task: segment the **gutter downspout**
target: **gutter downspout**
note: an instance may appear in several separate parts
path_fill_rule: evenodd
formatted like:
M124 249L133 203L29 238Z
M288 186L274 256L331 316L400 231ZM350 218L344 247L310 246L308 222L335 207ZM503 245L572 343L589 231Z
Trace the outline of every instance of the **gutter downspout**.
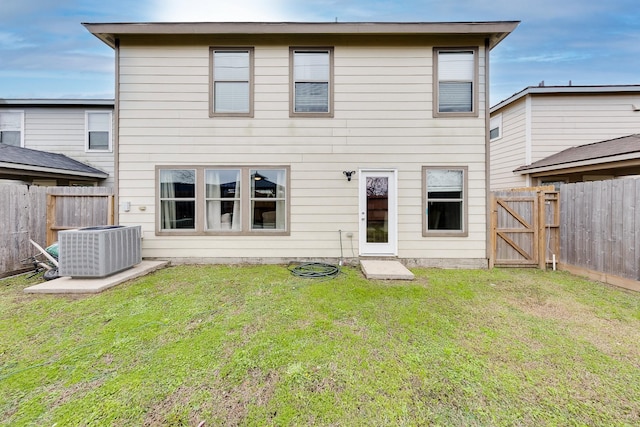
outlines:
M114 135L114 203L115 207L114 212L114 224L119 224L119 211L120 207L119 198L119 132L120 128L119 117L119 107L120 81L119 77L120 73L120 41L117 37L114 44L115 58L115 82L114 117L115 130Z
M491 222L492 214L491 209L490 166L491 165L490 158L490 98L490 71L489 67L490 45L490 40L486 37L484 46L485 52L485 107L484 111L485 119L485 208L486 248L485 248L488 267L491 267L492 249L492 235Z

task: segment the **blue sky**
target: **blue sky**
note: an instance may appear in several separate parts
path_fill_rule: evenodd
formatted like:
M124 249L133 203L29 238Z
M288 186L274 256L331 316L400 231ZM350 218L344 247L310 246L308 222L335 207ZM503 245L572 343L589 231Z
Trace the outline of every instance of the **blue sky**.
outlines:
M0 98L110 98L114 96L113 51L85 30L80 22L236 21L271 21L348 22L410 22L519 20L522 24L492 52L491 103L494 104L527 87L538 85L542 80L547 85L589 85L640 84L640 6L636 0L394 0L60 0L0 0Z

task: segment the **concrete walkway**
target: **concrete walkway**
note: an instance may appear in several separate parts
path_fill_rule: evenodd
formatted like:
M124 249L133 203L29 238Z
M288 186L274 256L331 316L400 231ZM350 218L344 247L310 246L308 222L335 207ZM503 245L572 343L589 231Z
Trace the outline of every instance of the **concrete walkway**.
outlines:
M360 263L362 271L367 279L392 280L412 280L416 277L405 266L398 261L392 260L361 260Z
M57 279L45 282L29 287L24 290L25 293L70 294L85 293L98 293L115 286L138 277L140 277L167 266L168 261L143 261L131 268L107 277L101 278L81 278L61 277Z

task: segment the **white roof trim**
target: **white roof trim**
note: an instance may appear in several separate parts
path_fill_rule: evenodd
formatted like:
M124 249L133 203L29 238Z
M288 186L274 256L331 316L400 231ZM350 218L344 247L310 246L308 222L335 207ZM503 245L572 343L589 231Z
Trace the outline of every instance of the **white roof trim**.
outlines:
M490 109L490 114L526 96L536 94L594 94L617 93L636 93L640 94L640 85L612 85L610 86L534 86L528 87L523 90L500 102Z

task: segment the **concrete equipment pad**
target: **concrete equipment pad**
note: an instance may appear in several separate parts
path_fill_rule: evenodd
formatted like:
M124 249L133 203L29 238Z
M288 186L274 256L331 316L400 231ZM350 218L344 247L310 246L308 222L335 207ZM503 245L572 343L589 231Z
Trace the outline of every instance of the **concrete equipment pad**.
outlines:
M366 278L370 279L391 280L412 280L416 277L405 266L398 261L392 260L361 260L360 262L361 268Z
M72 294L70 293L98 293L122 283L148 274L164 267L168 264L168 261L144 261L128 269L104 278L80 278L62 277L49 281L44 282L24 289L24 293Z

